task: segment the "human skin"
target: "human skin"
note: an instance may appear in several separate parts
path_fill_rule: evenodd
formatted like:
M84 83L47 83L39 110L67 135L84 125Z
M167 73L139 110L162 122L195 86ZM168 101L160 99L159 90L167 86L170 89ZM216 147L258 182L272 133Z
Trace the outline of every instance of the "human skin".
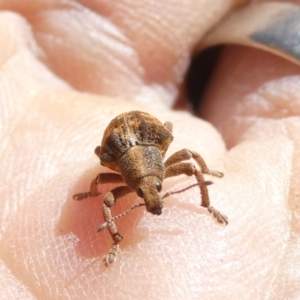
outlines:
M139 2L135 1L63 1L28 1L0 1L0 12L1 111L1 190L0 299L295 299L300 293L299 283L300 239L299 170L300 88L299 67L265 52L234 46L228 47L212 80L199 115L207 121L183 111L175 111L171 109L182 83L193 48L206 31L234 5L235 1L207 1L158 4L154 1ZM101 213L103 196L113 185L100 186L101 196L79 202L72 200L72 194L88 190L90 181L100 172L106 171L92 151L100 144L103 132L110 120L121 112L139 109L149 112L163 122L170 121L174 124L174 138L166 157L183 147L195 150L204 157L209 167L226 173L223 179L206 178L215 182L209 188L212 205L228 216L228 226L219 225L200 204L199 190L194 188L166 199L162 216L153 216L140 207L118 221L118 229L124 237L117 261L107 269L101 261L113 242L107 232L96 233L96 228L104 221ZM174 191L193 183L195 179L182 176L170 179L163 184L164 191ZM140 200L133 194L117 202L114 214L118 214Z

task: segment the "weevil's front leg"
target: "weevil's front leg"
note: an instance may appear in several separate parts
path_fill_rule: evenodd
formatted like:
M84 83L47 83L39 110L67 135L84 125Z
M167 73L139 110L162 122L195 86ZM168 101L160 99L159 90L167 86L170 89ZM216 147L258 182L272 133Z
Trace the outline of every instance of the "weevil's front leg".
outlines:
M206 174L221 178L225 175L222 172L211 170L208 168L203 158L196 152L185 148L177 152L176 152L167 159L165 163L165 168L167 168L172 165L176 164L185 160L188 160L192 158L195 160L201 169L202 174Z
M165 178L176 176L183 174L190 176L194 175L196 178L197 182L199 185L200 190L202 198L202 202L201 204L202 206L207 208L209 212L213 214L213 215L217 220L218 222L228 224L228 218L213 207L210 205L210 201L208 191L207 185L203 183L205 183L206 182L202 173L198 170L195 167L192 163L188 163L180 162L181 163L176 163L167 167L165 171Z
M98 184L113 183L122 183L124 182L122 177L120 174L114 173L99 173L96 178L92 180L90 187L90 191L86 192L78 193L73 195L73 199L76 200L82 200L89 197L95 197L99 195L100 194L98 191L97 186Z
M113 189L105 195L104 199L103 208L103 214L105 222L108 225L104 226L107 227L111 235L114 242L110 250L107 255L105 255L103 260L106 266L108 266L113 263L116 259L117 254L119 251L119 244L123 237L120 234L117 230L117 228L111 214L111 207L116 204L117 199L118 199L134 191L129 188L130 187L125 186L121 186ZM102 224L98 229L97 231L101 231L103 229Z

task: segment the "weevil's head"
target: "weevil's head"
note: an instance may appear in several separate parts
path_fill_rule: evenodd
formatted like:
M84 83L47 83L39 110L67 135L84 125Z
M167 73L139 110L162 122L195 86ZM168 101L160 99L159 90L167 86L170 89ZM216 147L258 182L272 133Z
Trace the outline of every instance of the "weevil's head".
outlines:
M155 215L159 215L162 213L163 203L160 194L162 187L161 180L156 176L144 176L140 181L136 189L136 192L139 197L143 198L145 203L146 209L149 212Z

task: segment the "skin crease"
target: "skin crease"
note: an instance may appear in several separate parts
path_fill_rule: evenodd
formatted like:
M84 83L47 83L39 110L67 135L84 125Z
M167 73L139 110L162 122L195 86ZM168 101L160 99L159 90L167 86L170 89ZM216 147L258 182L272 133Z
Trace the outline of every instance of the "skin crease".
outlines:
M184 112L174 112L169 108L175 99L194 45L202 35L236 3L232 1L187 1L177 6L174 2L158 7L155 1L145 1L138 7L135 1L63 1L26 1L0 1L0 38L3 46L0 50L1 74L0 78L1 120L1 184L0 299L256 299L298 299L300 278L299 165L299 67L266 53L241 47L228 47L212 81L200 115L206 118L211 124ZM215 182L209 189L212 204L229 218L229 226L219 226L204 209L199 207L200 197L196 188L165 199L163 215L156 217L139 208L116 223L124 237L116 264L107 269L100 262L112 243L108 232L96 233L97 227L102 224L101 199L114 185L103 186L101 197L77 202L70 199L74 193L87 190L90 182L99 171L105 171L92 151L100 142L105 128L111 119L119 113L134 109L146 110L163 122L173 121L175 138L166 156L185 147L198 151L205 159L209 167L226 173L223 179L207 178ZM164 191L177 190L195 182L193 178L177 177L163 184ZM140 200L131 194L119 201L112 213L120 213ZM205 9L207 18L200 12Z

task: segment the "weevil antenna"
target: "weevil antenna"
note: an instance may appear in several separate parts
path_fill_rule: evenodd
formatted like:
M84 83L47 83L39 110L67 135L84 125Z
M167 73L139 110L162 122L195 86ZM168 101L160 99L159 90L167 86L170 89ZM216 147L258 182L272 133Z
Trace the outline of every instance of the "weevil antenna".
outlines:
M172 195L175 194L181 193L187 190L196 186L203 185L210 185L214 183L211 181L203 181L205 182L197 183L193 184L188 186L189 187L185 187L185 188L180 190L167 192L162 198L163 199Z
M197 183L193 184L180 190L167 192L162 198L163 199L172 195L175 194L181 193L187 190L196 186L203 185L210 185L214 183L211 181L203 181L205 182ZM129 208L129 209L118 215L114 217L110 220L111 222L121 218L125 216L129 213L134 209L146 205L143 203L136 203ZM107 227L109 222L105 222L99 226L97 230L97 232L99 232L103 230Z

